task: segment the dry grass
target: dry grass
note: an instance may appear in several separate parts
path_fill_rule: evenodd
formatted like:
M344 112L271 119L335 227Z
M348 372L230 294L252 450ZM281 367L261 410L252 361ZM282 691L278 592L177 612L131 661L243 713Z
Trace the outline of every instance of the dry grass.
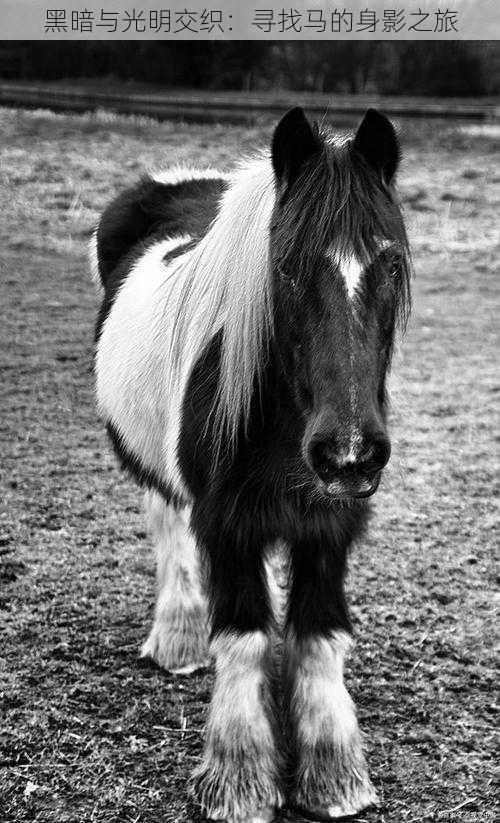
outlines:
M0 427L3 444L0 534L0 618L3 640L0 661L0 820L57 823L91 821L196 821L198 816L186 796L187 776L198 755L211 681L209 672L180 681L136 661L151 615L154 581L137 489L116 468L95 413L93 401L91 335L97 301L87 277L83 246L99 211L116 190L134 180L143 169L182 161L227 166L265 137L267 130L220 126L192 126L95 115L83 117L4 111L0 111L2 137L0 224L2 228L1 275L7 309L0 329L4 378ZM417 274L413 320L393 378L395 458L379 494L369 539L353 553L349 586L358 642L349 673L382 802L381 809L359 816L359 823L482 822L494 821L493 733L495 713L493 561L498 440L492 431L500 388L495 370L498 260L496 214L499 198L491 138L447 129L438 134L434 124L412 128L401 181L413 242Z

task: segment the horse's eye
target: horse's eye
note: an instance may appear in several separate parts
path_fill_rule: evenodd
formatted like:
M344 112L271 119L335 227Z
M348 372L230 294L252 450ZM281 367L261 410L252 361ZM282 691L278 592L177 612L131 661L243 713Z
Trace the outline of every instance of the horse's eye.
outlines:
M381 261L384 270L388 276L393 277L397 276L400 272L403 264L403 254L397 250L388 250L384 255Z
M390 263L390 270L392 276L398 274L401 269L403 262L403 256L399 253L395 253L391 256Z

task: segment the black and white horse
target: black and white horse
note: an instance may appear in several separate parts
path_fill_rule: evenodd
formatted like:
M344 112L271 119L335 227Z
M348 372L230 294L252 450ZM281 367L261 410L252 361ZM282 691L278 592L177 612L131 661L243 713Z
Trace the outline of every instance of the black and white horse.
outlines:
M350 645L350 623L342 586L349 546L363 532L369 512L365 498L375 493L390 451L386 425L386 380L397 319L404 321L409 309L409 254L404 225L392 186L399 159L398 143L391 122L374 110L368 111L353 139L341 139L311 124L299 107L285 115L275 129L271 149L241 165L233 175L182 168L144 181L113 200L97 228L94 255L105 293L97 327L96 369L98 404L119 457L139 482L147 487L146 504L158 556L158 594L154 623L142 651L168 670L188 670L207 660L209 634L216 665L216 678L207 725L205 751L194 781L206 816L226 821L268 821L284 803L315 819L333 819L354 813L377 801L365 764L353 703L343 683L343 662ZM290 586L285 600L269 573L269 558L278 546L287 559ZM282 633L280 650L275 641L278 627Z

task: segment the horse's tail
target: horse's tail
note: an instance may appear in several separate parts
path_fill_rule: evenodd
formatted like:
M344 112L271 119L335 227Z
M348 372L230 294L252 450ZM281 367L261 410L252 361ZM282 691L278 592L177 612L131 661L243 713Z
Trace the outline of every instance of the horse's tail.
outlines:
M134 186L127 189L121 193L106 207L92 236L90 246L90 263L94 279L103 286L106 292L109 288L114 290L115 273L121 261L127 258L134 247L139 243L159 231L165 222L165 209L164 186L147 177Z

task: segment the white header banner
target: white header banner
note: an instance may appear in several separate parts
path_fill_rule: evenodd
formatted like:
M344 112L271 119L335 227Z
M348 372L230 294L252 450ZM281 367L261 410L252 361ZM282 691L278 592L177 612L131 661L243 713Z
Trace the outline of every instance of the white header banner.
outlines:
M293 0L289 5L271 0L172 0L136 0L132 2L80 0L0 0L0 39L11 40L266 40L500 40L500 0L362 0Z

